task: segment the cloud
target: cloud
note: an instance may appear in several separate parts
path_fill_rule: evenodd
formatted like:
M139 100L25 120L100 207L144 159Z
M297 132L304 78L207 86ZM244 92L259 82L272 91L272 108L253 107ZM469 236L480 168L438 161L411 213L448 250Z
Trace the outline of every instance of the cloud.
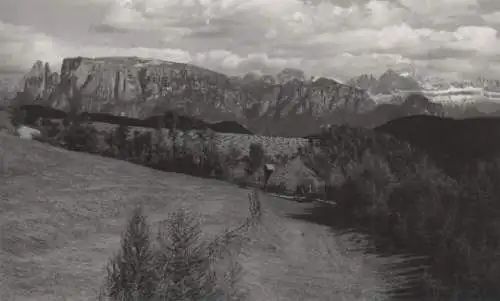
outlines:
M418 18L424 20L429 24L459 23L461 18L476 14L479 7L477 0L438 0L440 1L432 0L399 0L399 4Z
M59 55L57 54L59 49L56 45L54 39L50 36L32 31L29 27L21 26L16 26L4 23L0 21L0 64L3 70L25 70L29 68L36 59L45 60L52 60Z
M125 48L104 46L80 45L67 42L42 33L39 33L28 27L21 26L17 26L0 22L0 62L3 69L16 70L28 70L36 60L48 61L51 65L59 67L63 58L67 57L86 56L92 57L109 56L131 56L148 57L181 62L191 62L191 57L189 52L180 49L166 48L129 47Z
M491 13L482 15L483 20L488 23L499 24L500 24L500 11L496 11Z
M496 51L500 46L494 22L500 19L491 9L485 14L485 8L495 4L489 0L365 0L350 1L330 0L94 0L88 1L76 0L56 10L46 10L47 18L55 17L59 14L74 16L75 22L57 30L44 26L41 19L21 18L25 24L16 25L4 23L0 29L0 65L11 70L28 68L36 58L56 63L66 56L133 56L148 57L196 64L233 75L254 71L269 73L288 67L302 69L308 74L345 78L363 73L381 73L390 67L413 64L440 74L472 74L487 69L494 73L500 60ZM18 6L17 14L28 14L28 5ZM41 0L46 6L50 2L64 3L60 0ZM87 28L86 32L76 31L76 27ZM33 0L18 0L25 4ZM0 19L2 19L2 4L0 4ZM76 11L82 12L83 16L77 16Z

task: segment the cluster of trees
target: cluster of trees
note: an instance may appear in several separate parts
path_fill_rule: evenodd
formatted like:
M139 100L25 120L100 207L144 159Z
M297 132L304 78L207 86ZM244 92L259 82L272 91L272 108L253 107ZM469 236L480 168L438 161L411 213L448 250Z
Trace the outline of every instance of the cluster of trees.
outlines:
M66 120L59 124L46 120L41 122L39 128L43 129L45 141L76 151L87 152L129 161L161 170L191 174L196 176L224 178L229 176L227 168L235 164L237 153L232 152L232 157L217 153L214 137L214 132L210 130L195 132L196 137L192 137L186 133L178 131L174 128L169 130L160 128L153 130L137 130L131 131L129 127L121 125L108 132L99 132L91 123L83 122L70 122Z
M242 269L238 259L242 244L247 242L247 232L260 223L262 212L258 192L254 191L249 197L249 215L243 223L235 228L226 230L212 240L207 240L203 237L199 218L188 211L180 210L170 215L167 220L159 225L157 233L153 233L142 208L138 207L134 210L122 235L121 248L108 262L106 280L102 287L99 300L130 301L188 300L193 301L217 300L238 301L248 300L248 292L241 284Z
M178 130L174 124L169 130L161 124L155 129L140 128L132 129L124 125L119 125L109 131L98 131L91 122L80 116L72 116L64 119L60 122L48 119L40 118L34 122L34 127L42 131L41 141L76 151L86 152L128 161L160 170L188 174L203 177L210 177L230 181L234 180L234 170L241 161L245 162L245 170L247 177L256 174L263 166L265 159L269 161L260 142L251 144L248 156L242 157L242 151L233 145L228 152L219 152L216 145L215 132L209 129L188 132ZM285 161L286 158L280 157L277 161Z
M500 161L491 162L479 161L464 168L459 176L454 177L444 172L423 152L391 137L367 130L344 127L325 129L301 154L305 163L327 183L326 197L337 201L336 214L340 213L348 219L364 226L365 230L383 234L407 249L432 256L433 264L431 269L433 277L427 278L425 287L429 289L427 299L445 300L456 291L464 292L463 300L478 297L482 300L498 300L500 296L498 281L500 277L500 262L497 257L500 247L500 189L498 185L500 178ZM315 212L316 218L324 218L324 212L330 210L320 205Z

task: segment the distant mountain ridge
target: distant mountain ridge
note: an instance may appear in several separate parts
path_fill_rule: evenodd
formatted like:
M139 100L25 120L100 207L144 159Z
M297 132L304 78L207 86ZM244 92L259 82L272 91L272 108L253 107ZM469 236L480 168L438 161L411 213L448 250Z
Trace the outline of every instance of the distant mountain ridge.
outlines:
M360 113L371 110L376 104L365 91L325 78L306 80L302 71L295 69L286 69L275 76L256 76L232 77L197 66L186 64L133 57L117 57L89 58L78 57L63 59L60 75L51 71L48 64L38 61L24 78L23 90L18 93L17 101L23 104L40 104L64 111L75 110L80 112L101 113L138 118L145 118L170 110L208 122L237 121L253 131L271 135L298 136L314 130L331 119L331 114L339 110Z
M473 80L453 81L446 81L437 77L432 76L420 75L415 72L401 71L397 71L390 69L377 78L369 74L364 74L350 79L347 83L354 86L368 91L372 98L379 103L383 103L390 102L393 97L398 96L405 97L412 93L420 93L434 102L454 106L475 106L481 111L488 113L500 109L500 80L490 79L479 77Z
M414 115L425 115L461 118L492 116L500 116L500 97L496 102L496 94L500 95L500 81L481 79L475 81L449 82L411 72L389 70L377 78L367 74L351 79L344 84L332 79L321 77L306 78L304 72L298 69L286 68L274 76L253 72L240 76L229 76L194 65L134 57L113 57L91 58L76 57L63 59L60 73L54 72L47 63L37 61L18 85L15 102L25 105L42 105L67 112L72 111L105 114L143 119L171 111L209 123L232 122L261 135L292 137L302 137L316 132L325 125L346 124L353 126L372 128L397 118Z

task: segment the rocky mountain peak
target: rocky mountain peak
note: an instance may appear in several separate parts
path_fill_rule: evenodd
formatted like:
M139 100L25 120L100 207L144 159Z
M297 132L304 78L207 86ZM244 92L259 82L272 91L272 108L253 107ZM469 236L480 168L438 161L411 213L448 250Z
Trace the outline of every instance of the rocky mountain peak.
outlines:
M348 84L363 90L371 90L369 89L377 84L377 78L371 74L363 74L359 76L348 80L347 83Z
M290 68L286 68L276 74L276 79L278 84L284 84L295 79L301 81L305 81L305 75L303 71L298 69Z
M26 77L22 98L29 94L37 102L60 110L123 115L135 118L145 118L168 111L173 111L209 122L236 121L255 132L287 136L296 136L315 131L321 123L328 119L332 112L341 110L352 112L364 111L373 106L374 102L366 92L330 79L322 78L315 81L308 81L301 70L286 68L274 76L251 73L240 77L232 77L194 65L133 57L116 57L94 58L77 57L63 59L60 75L51 72L49 65L37 61Z
M22 86L24 87L22 92L27 93L34 99L46 99L53 93L59 82L59 76L57 72L52 72L49 63L38 60L33 65L30 71L23 77L22 82Z
M378 80L377 84L372 91L372 93L377 94L388 94L393 92L404 91L420 91L420 86L418 82L410 76L403 76L397 72L391 69L381 75Z
M419 82L406 72L402 73L398 72L393 69L389 69L381 75L378 79L374 76L370 74L366 74L353 78L348 81L349 84L364 90L366 90L373 95L389 95L403 91L409 91L413 92L422 90L421 89Z

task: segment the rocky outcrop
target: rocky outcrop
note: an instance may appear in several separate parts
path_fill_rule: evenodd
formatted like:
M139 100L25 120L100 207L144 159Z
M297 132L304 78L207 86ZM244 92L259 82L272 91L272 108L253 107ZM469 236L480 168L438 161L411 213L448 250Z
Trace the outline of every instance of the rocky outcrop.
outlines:
M382 74L378 79L371 75L367 75L365 74L358 77L353 78L348 81L348 85L349 84L362 89L367 90L370 94L375 95L387 95L396 94L400 92L417 92L422 90L418 82L410 76L402 75L395 71L390 69Z
M36 61L31 70L25 75L22 81L24 87L23 92L28 94L34 99L47 100L54 93L58 86L59 82L59 76L57 72L52 72L50 67L48 63L44 63L41 61Z
M330 113L340 109L355 112L361 112L371 109L375 104L367 93L362 90L324 78L313 80L305 80L302 71L293 69L285 69L273 79L268 76L248 76L243 79L231 78L223 74L192 65L132 57L82 58L82 57L64 59L59 77L51 72L47 64L37 62L26 78L24 92L35 96L37 103L49 105L54 108L66 111L75 110L80 112L103 113L139 118L145 118L170 110L209 122L236 121L256 132L287 136L301 136L305 128L310 127L314 128L328 120Z
M284 84L293 80L304 81L306 80L304 72L301 70L290 68L285 68L275 76L277 84Z
M441 104L432 102L427 98L420 94L412 94L403 99L394 100L394 103L385 103L377 105L373 110L361 113L353 113L343 112L332 119L331 125L339 125L346 124L355 127L372 128L385 123L391 120L403 117L417 115L442 116L449 116L449 111L447 107ZM460 115L461 111L457 111L456 115Z

